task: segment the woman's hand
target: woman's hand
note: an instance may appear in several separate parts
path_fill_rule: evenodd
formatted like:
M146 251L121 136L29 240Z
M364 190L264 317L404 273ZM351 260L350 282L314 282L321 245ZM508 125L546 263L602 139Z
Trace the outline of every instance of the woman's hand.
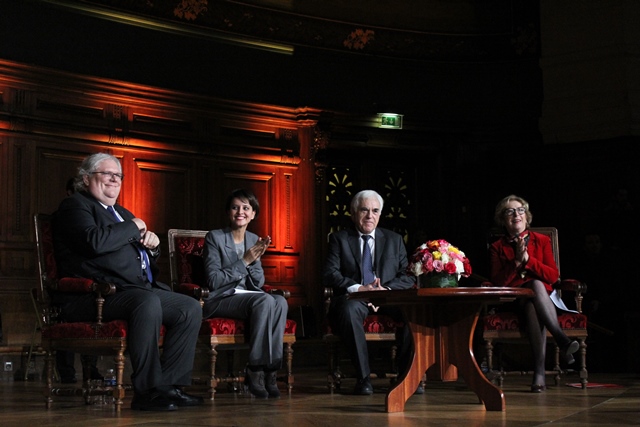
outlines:
M243 259L246 265L250 265L261 257L265 253L271 243L271 239L268 235L264 238L259 238L255 245L248 249L243 255Z
M515 257L516 265L519 266L527 263L529 257L526 244L526 239L522 237L517 237L515 240Z

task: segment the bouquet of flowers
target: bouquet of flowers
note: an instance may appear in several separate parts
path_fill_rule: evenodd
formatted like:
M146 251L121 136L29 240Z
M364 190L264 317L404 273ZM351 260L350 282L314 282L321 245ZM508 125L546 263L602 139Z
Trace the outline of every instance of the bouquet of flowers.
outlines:
M457 282L460 277L469 277L471 273L471 266L469 260L461 250L444 240L430 240L418 247L409 259L408 272L417 277L424 274L444 278L455 284L443 285L435 285L440 287L451 286L457 286Z

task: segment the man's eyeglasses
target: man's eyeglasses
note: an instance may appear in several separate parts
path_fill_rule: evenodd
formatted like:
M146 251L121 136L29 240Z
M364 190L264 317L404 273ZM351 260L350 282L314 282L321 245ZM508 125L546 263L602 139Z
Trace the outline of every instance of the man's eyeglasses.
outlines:
M99 174L110 179L114 179L121 181L124 179L124 174L104 171L97 171L89 173L92 174Z
M504 214L507 216L522 215L526 213L527 209L523 207L518 207L520 208L509 208L504 210Z

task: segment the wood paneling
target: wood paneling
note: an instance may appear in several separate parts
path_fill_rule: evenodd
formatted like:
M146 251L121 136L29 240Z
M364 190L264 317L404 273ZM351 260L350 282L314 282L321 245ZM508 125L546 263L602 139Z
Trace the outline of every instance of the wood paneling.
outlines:
M118 82L71 75L0 62L0 141L1 159L0 210L3 220L0 226L0 289L5 342L26 344L31 333L33 316L28 291L37 281L33 224L34 213L54 213L64 196L67 179L76 175L79 164L88 154L103 151L120 158L125 176L119 202L147 223L148 228L160 235L162 250L166 253L166 235L169 228L206 229L225 227L228 222L224 208L226 197L235 188L243 187L256 192L262 210L250 229L258 235L271 235L273 243L265 257L265 267L270 285L284 285L294 296L291 303L307 305L307 275L299 262L305 251L299 246L302 224L295 216L305 195L296 195L298 181L313 181L313 170L307 166L301 167L301 140L310 141L314 110L306 108L299 124L297 110L273 106L232 102ZM160 280L169 281L167 260L160 256Z

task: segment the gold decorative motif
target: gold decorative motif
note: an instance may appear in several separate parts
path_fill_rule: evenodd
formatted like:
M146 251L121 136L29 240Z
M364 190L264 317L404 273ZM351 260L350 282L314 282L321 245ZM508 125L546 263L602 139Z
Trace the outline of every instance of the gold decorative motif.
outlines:
M176 7L173 12L176 17L190 21L196 20L198 16L207 12L208 8L208 0L182 0Z
M375 31L371 30L356 29L355 31L351 32L347 38L343 41L344 46L350 49L358 50L362 50L369 42L373 41L375 37Z

